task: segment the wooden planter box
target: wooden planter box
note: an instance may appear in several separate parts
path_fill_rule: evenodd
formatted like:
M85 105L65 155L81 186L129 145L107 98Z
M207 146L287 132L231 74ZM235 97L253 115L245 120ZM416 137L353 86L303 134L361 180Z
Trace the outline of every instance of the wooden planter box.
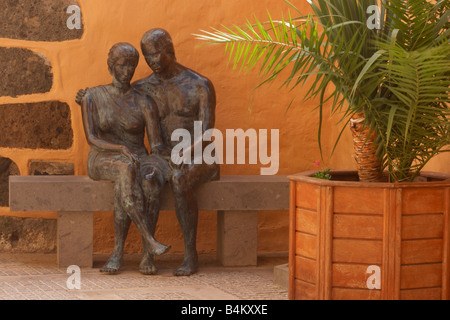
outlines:
M330 181L310 177L315 172L307 172L289 177L290 181L290 242L289 265L289 299L413 299L450 299L450 241L449 237L450 217L450 175L430 173L423 173L421 177L424 182L390 184L391 183L358 183L356 171L335 171ZM368 282L375 283L377 275L372 271L378 268L380 289L368 289Z

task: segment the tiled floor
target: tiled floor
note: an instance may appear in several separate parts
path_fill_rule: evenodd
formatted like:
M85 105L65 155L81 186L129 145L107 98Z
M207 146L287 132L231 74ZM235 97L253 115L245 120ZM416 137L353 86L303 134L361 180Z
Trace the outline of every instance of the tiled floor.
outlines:
M72 284L68 270L56 268L56 255L28 254L17 254L1 253L0 258L0 300L148 300L287 300L287 291L273 283L273 270L274 266L286 263L288 258L284 256L260 257L258 261L258 267L225 268L218 265L214 257L206 255L200 257L200 267L198 273L189 277L176 277L171 274L180 263L183 257L175 256L167 256L157 261L159 271L158 275L144 276L138 272L139 256L127 256L122 272L116 275L106 275L99 272L100 267L106 262L107 256L95 256L94 268L82 268L80 276L80 289L69 289L67 283Z

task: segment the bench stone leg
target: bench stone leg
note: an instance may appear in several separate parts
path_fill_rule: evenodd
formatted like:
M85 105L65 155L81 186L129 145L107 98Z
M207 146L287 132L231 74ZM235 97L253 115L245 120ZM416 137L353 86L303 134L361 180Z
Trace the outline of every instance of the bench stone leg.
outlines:
M258 219L258 211L218 211L218 218L217 226L218 236L217 247L218 261L224 266L257 266L257 241Z
M93 212L58 212L57 227L57 252L58 268L65 268L71 265L76 265L80 267L93 267Z

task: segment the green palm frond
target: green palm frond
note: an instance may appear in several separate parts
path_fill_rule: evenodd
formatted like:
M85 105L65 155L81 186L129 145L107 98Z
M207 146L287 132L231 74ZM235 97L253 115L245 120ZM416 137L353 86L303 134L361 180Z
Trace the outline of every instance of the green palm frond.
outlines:
M238 68L242 72L247 72L259 64L260 75L264 78L258 87L276 79L289 67L288 74L282 84L293 89L312 79L310 87L305 96L304 100L319 96L320 100L318 107L321 111L324 103L331 100L333 107L332 112L343 111L345 102L349 101L353 112L358 111L370 98L373 93L353 87L354 80L365 66L365 55L373 55L372 50L367 46L375 37L375 31L368 30L366 26L367 15L365 5L377 3L373 1L339 0L339 6L326 0L319 0L317 5L312 6L316 15L301 15L293 18L290 13L287 19L274 20L269 16L268 21L264 23L255 18L254 24L249 22L243 27L235 26L231 28L223 27L224 31L217 30L207 31L195 35L198 39L205 40L211 43L220 43L225 44L226 53L234 69ZM326 89L332 89L331 95L325 97ZM346 10L342 12L336 7L343 7L345 3ZM348 115L345 111L344 116Z
M439 0L432 2L423 0L421 1L415 0L411 1L397 0L390 0L384 4L388 11L388 24L389 30L400 30L398 42L403 48L410 51L433 46L437 43L442 40L445 35L442 35L449 29L450 7L450 2L447 0ZM388 38L391 35L387 34Z
M287 18L273 19L269 13L267 22L256 20L243 26L223 27L223 31L214 29L195 35L199 39L224 44L229 61L233 68L245 72L258 67L262 79L261 86L282 76L282 85L294 89L309 83L304 99L318 98L319 123L322 123L323 107L326 102L331 103L333 113L341 112L343 123L347 123L349 117L355 113L364 112L367 124L376 131L380 157L391 173L393 181L411 180L434 155L444 150L449 143L449 98L448 91L450 75L449 31L450 0L382 0L380 29L371 29L366 26L369 18L368 7L379 5L378 0L311 0L312 15L303 15L289 0L283 0L295 11L296 17L289 13ZM321 130L319 126L319 148Z
M430 159L438 153L443 151L450 143L450 111L448 103L450 99L449 93L450 79L449 75L450 65L450 47L447 42L443 42L431 48L412 51L407 51L397 43L380 43L379 46L385 50L386 54L380 58L380 68L387 76L381 85L392 93L390 99L373 99L373 110L369 111L378 121L379 136L384 137L385 155L385 162L388 167L394 181L409 181L413 179Z

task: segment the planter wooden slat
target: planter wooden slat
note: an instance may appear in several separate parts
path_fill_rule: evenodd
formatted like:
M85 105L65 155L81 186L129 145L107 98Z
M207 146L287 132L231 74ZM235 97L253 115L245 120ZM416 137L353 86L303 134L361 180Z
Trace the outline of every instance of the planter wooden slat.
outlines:
M376 215L367 215L345 214L334 214L333 231L333 236L336 238L361 239L377 239L381 240L383 237L383 221L382 216Z
M302 232L315 235L317 234L317 228L318 230L317 221L317 212L305 209L297 208L296 209L296 230Z
M367 214L375 214L382 215L383 211L383 199L376 195L381 191L378 189L365 189L363 188L359 189L343 187L341 188L335 188L334 191L335 198L334 207L334 213L344 213Z
M309 209L315 211L317 210L317 198L313 198L302 195L311 194L315 194L317 195L319 189L318 186L305 184L296 184L296 192L299 196L295 198L296 200L296 206L299 208Z
M333 262L337 262L344 263L342 262L353 263L362 263L374 265L380 265L382 262L382 241L368 240L339 239L338 239L333 240Z
M425 288L423 289L419 289L401 290L401 292L400 296L401 300L441 300L442 298L441 294L442 292L442 288Z
M315 284L317 280L316 276L317 265L316 260L305 258L300 256L296 256L295 259L296 259L295 270L295 277L298 279L311 283Z
M438 239L411 240L402 241L401 254L401 261L402 265L414 264L437 263L443 262L442 261L443 238Z
M401 268L402 277L401 278L401 289L409 289L430 288L441 287L442 283L442 263L434 263L432 264L403 265Z
M301 256L312 259L316 259L317 257L317 236L308 234L301 232L296 232L296 250L295 254L299 256Z
M333 287L344 288L352 288L367 289L367 273L366 273L368 266L367 264L360 264L338 263L333 263L332 283Z
M316 285L307 282L302 280L295 279L294 286L295 284L295 288L294 292L295 296L295 300L313 300L316 295Z
M444 233L443 216L442 214L428 214L424 215L420 215L402 216L402 238L405 240L419 239L442 238Z
M431 190L428 188L416 188L414 189L407 189L403 191L403 195L402 210L403 214L412 214L443 213L444 207L444 188L433 189Z
M333 288L332 293L332 299L335 300L380 300L381 298L381 291L379 290L354 289L342 288Z

